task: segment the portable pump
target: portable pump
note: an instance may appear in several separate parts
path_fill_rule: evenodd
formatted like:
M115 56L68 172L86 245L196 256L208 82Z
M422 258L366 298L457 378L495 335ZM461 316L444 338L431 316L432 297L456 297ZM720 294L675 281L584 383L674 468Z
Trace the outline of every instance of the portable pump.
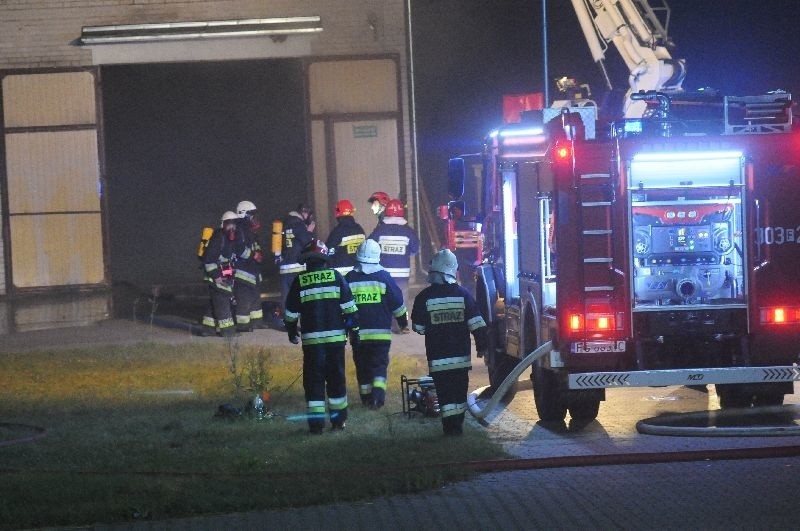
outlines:
M427 417L440 417L441 411L436 390L432 377L428 376L424 376L417 379L409 379L405 375L401 375L401 391L403 402L403 412L410 418L412 413L420 413Z

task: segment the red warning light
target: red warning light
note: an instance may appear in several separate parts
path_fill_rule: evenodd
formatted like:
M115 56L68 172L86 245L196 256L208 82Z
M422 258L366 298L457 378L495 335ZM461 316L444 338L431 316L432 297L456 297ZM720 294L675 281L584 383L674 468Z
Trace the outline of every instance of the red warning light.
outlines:
M565 161L571 158L571 150L570 146L566 145L557 145L555 148L555 156L557 161Z

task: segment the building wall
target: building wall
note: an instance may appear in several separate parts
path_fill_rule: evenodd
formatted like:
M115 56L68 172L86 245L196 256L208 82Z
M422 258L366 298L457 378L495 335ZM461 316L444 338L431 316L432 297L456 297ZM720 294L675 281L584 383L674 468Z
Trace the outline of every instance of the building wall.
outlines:
M92 49L76 44L83 26L284 17L320 15L323 31L310 37L310 46L302 53L310 59L337 56L349 58L393 55L399 57L402 127L401 195L409 201L410 212L413 212L412 155L410 136L408 84L407 80L405 0L230 0L220 1L198 0L3 0L0 4L0 71L92 66L93 59ZM292 55L290 45L295 37L289 36L286 41L289 52L281 51L281 42L268 42L276 54ZM5 268L0 271L0 291L5 289Z

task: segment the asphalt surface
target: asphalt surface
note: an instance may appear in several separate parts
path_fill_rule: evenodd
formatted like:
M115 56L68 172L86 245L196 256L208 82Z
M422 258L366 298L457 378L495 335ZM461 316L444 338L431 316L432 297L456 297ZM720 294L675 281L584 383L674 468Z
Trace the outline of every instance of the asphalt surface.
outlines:
M90 529L131 530L181 529L201 530L234 529L650 529L798 529L800 524L795 514L800 477L800 459L795 458L800 439L791 436L725 437L652 436L636 432L637 421L666 413L718 410L718 402L712 390L677 387L610 390L597 420L585 425L543 425L537 419L529 382L522 377L514 399L491 412L483 426L467 415L473 429L485 429L518 460L489 468L476 479L419 494L387 497L364 502L200 517L163 521L145 521L122 525L97 525ZM43 348L57 349L88 345L148 342L227 341L221 338L202 338L192 335L192 323L180 317L160 316L151 323L111 320L88 326L29 332L0 336L0 354ZM242 344L286 343L285 334L277 330L261 330L237 337ZM393 350L424 356L422 336L394 335ZM475 359L470 386L475 389L489 383L482 361ZM792 425L797 425L799 396L787 396L784 418Z

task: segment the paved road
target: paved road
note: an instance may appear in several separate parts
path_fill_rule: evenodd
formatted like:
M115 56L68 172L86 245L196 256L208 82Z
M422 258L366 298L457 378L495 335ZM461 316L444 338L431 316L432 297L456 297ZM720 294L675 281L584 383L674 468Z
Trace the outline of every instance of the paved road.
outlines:
M635 422L658 414L718 409L715 393L679 387L610 390L596 421L582 427L543 425L538 422L529 385L522 379L515 399L489 415L485 429L531 469L487 473L474 480L452 485L433 492L377 499L368 502L218 516L95 528L100 529L350 529L675 529L799 529L800 524L794 514L800 482L800 459L781 457L600 466L570 466L555 468L535 468L553 457L574 458L636 454L667 454L754 448L767 449L767 455L795 447L800 441L793 437L667 437L638 434ZM222 338L194 338L182 321L165 319L157 326L114 320L86 327L23 333L0 337L0 353L47 346L57 348L100 343L218 341ZM269 330L240 335L239 341L247 343L285 343L284 333ZM395 336L394 349L423 356L422 338L414 335ZM487 384L486 370L478 359L470 381L475 388ZM796 420L800 399L795 394L786 401Z
M377 499L369 502L330 505L300 509L268 511L101 528L112 530L199 530L234 529L415 530L648 529L762 529L767 530L798 529L797 496L800 474L800 459L780 459L567 468L484 474L475 480L447 486L434 492Z

